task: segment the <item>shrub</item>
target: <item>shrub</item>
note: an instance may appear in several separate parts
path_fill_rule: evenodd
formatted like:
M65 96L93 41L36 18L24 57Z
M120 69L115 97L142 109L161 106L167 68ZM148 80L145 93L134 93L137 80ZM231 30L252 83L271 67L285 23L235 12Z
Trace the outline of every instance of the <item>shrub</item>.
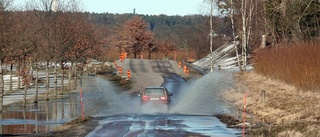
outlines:
M255 53L253 65L257 73L264 75L271 78L278 79L296 87L303 90L310 90L315 91L320 89L320 45L320 41L313 43L303 43L288 45L284 45L267 48L259 50Z

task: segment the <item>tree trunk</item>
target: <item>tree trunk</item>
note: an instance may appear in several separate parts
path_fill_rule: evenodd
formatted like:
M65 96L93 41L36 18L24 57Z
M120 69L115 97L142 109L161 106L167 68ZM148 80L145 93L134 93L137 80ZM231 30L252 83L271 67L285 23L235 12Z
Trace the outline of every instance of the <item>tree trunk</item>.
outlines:
M71 62L71 67L70 65L69 70L68 83L68 90L71 91L72 89L71 90L72 86L71 88L71 82L72 78L71 80L72 76L72 72L73 62Z
M27 66L26 61L23 61L23 67L22 72L23 70L22 77L24 85L24 90L23 103L23 107L26 107L27 99L27 91L30 83L30 79L28 75L29 70L28 70Z
M18 78L18 87L17 85L18 91L20 89L21 85L21 81L19 71L20 73L20 68L21 64L19 63L16 69L16 74Z
M31 84L33 81L33 64L31 63L33 63L30 59L30 77L31 75L30 80Z
M28 84L26 81L26 78L23 78L25 82L24 85L25 83L24 87L24 91L23 102L23 107L26 107L27 99L26 97Z
M13 83L12 85L13 81L12 79L13 75L13 64L10 64L10 80L9 85L10 83L9 88L9 92L12 92L12 87Z
M38 73L38 68L36 63L36 73L35 86L35 93L36 91L35 95L35 99L34 103L38 103L38 78L39 80Z
M213 71L213 67L214 69L213 62L213 23L212 25L213 21L213 16L212 18L213 14L213 0L210 0L210 53L211 51L210 60L210 64L211 62L210 67L212 73Z
M148 57L150 61L151 58L151 52L148 52Z
M136 57L137 53L135 51L134 53L134 59L136 59Z
M77 87L77 63L74 63L74 67L73 65L74 69L74 89L78 88Z
M55 60L54 71L54 95L57 96L57 74L58 76L57 71L57 63Z
M240 59L238 51L238 49L235 36L235 31L234 16L234 10L233 10L234 8L233 3L234 5L233 0L231 0L231 7L230 16L232 28L233 42L236 53L237 62L239 67L239 70L242 71L242 68L240 63Z
M80 79L80 89L82 86L82 81L83 77L84 67L83 68L84 64L81 65Z
M2 115L3 107L3 101L4 87L4 82L2 68L2 60L0 60L0 112Z
M246 46L247 42L247 26L246 28L247 22L247 14L246 10L247 4L247 0L242 0L241 5L242 21L242 71L245 71L246 65L246 51L247 53L246 49L247 45Z
M61 90L61 94L59 95L63 95L64 93L64 69L62 63L61 66L61 74L62 72L61 77L61 88L60 86Z
M49 63L47 60L46 65L46 98L44 98L48 101L49 100L48 96L49 92L49 84L50 80L49 75Z

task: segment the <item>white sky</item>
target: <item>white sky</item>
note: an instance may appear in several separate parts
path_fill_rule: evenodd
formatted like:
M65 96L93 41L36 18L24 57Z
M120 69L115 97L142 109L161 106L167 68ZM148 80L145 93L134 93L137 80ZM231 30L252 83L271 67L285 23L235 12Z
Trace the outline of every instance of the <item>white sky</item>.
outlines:
M203 14L199 11L201 11L201 6L203 9L203 0L82 0L83 4L84 11L94 12L99 13L109 12L110 13L120 13L118 14L127 13L133 13L133 9L135 8L137 14L141 14L156 15L160 14L173 15L184 15ZM20 4L24 4L26 0L15 0L16 3Z

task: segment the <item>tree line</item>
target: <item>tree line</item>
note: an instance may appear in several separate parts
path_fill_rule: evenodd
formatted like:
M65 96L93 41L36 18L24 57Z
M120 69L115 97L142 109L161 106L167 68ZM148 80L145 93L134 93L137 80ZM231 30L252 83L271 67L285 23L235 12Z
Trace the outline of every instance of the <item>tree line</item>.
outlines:
M151 44L149 44L149 49L143 50L150 53L156 53L173 54L174 50L177 51L186 51L185 56L188 56L188 51L193 51L197 54L192 58L199 59L204 57L209 54L209 32L208 28L210 24L209 20L209 16L205 15L194 15L178 16L180 15L172 16L168 16L163 14L159 15L143 15L130 13L126 14L99 13L91 13L85 12L87 18L91 20L95 24L100 26L104 26L110 30L116 30L114 31L110 31L108 35L112 35L116 34L117 29L121 28L121 25L130 20L134 17L140 17L144 22L147 28L151 32L153 36L153 40ZM215 23L213 22L215 31L218 35L214 40L214 50L220 46L227 41L229 41L232 34L231 24L230 20L226 17L214 16Z
M12 84L13 66L16 66L16 74L18 77L18 85L20 86L20 76L24 87L24 98L23 105L26 106L26 96L30 83L35 82L35 87L37 88L38 76L33 82L33 71L37 73L40 65L45 64L44 66L46 74L46 99L48 99L49 85L49 80L50 64L54 64L54 76L55 90L54 94L57 95L57 86L58 66L60 67L61 79L61 92L58 94L63 94L65 69L65 64L70 61L72 65L69 69L69 82L72 75L77 75L76 72L77 68L83 69L84 65L91 59L103 60L106 53L106 48L100 34L100 29L88 20L81 12L75 11L76 7L70 3L65 3L58 5L56 10L53 10L53 2L41 0L37 3L33 3L32 10L21 11L19 10L9 10L5 5L10 5L11 1L1 1L2 9L0 13L0 68L3 68L3 65L10 65L10 90L12 90ZM3 75L3 69L0 69L0 106L2 111L3 101L4 86ZM77 80L77 77L75 77L75 84ZM37 102L37 97L34 101Z

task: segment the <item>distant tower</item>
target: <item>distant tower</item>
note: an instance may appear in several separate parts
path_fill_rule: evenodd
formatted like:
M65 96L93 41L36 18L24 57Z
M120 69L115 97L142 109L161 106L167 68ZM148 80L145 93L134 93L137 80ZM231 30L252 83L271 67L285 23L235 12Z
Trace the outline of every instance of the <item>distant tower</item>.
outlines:
M136 9L134 7L133 12L134 16L135 15Z
M52 0L52 5L51 10L54 12L58 11L58 9L59 1L57 0Z

